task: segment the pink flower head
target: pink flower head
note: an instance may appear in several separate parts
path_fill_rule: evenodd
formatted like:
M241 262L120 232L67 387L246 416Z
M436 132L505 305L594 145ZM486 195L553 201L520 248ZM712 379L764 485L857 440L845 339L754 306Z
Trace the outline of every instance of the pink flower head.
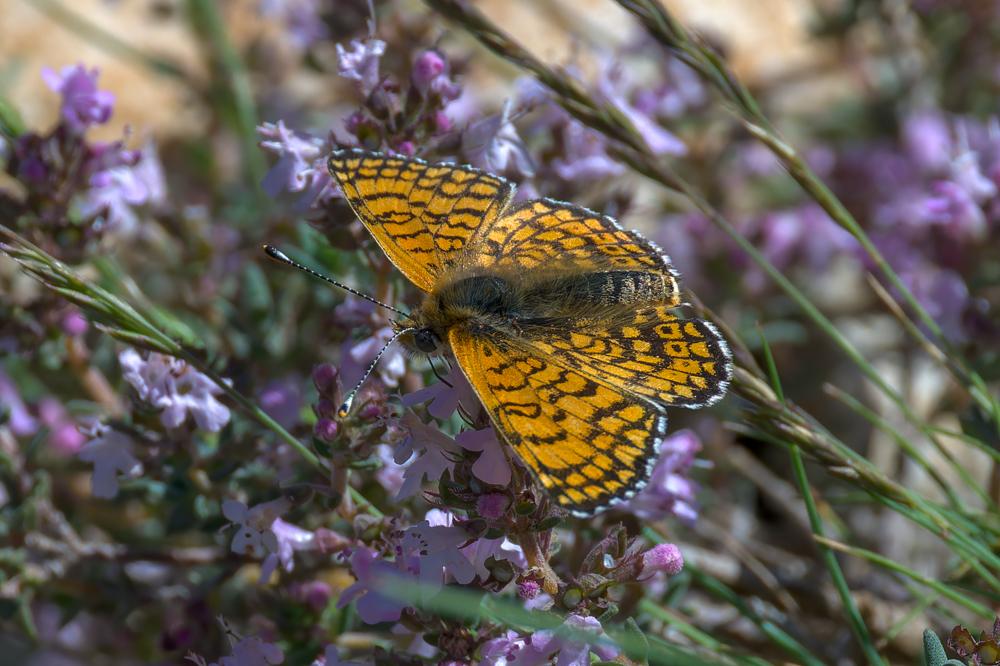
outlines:
M424 480L437 481L445 470L454 469L455 461L460 455L460 448L451 437L441 432L437 427L423 423L414 413L408 412L398 421L405 434L394 450L394 460L399 465L406 465L403 475L403 482L397 495L399 499L410 497L419 491Z
M473 465L471 471L478 478L486 483L494 485L505 486L510 483L512 472L503 447L498 438L495 429L491 426L481 430L469 430L461 432L455 439L456 444L469 451L480 452L479 457Z
M535 167L526 147L511 120L513 104L508 99L501 113L486 117L471 124L462 135L462 152L473 165L493 173L502 174L506 173L516 177L529 177L534 175Z
M639 575L640 580L646 579L658 572L663 572L669 576L674 576L680 573L684 565L683 555L678 547L673 544L659 544L642 554L642 569Z
M91 126L106 123L110 118L113 112L115 98L111 92L97 90L97 81L100 71L96 68L88 71L82 64L64 67L58 74L50 68L42 69L42 76L49 88L61 95L61 116L66 125L76 132L81 133Z
M165 427L176 428L183 424L188 414L192 416L199 428L212 432L218 432L230 419L230 410L214 397L223 391L206 376L179 359L153 352L145 360L135 349L127 348L119 354L119 362L123 370L123 376L135 389L142 400L161 410L160 419Z
M660 457L645 488L630 500L629 504L639 517L652 520L673 515L688 523L693 523L698 516L695 500L697 485L686 476L697 453L701 448L701 442L693 431L685 429L677 432L664 440L659 451Z
M386 49L386 43L377 39L367 39L363 41L357 40L352 40L348 49L341 44L337 44L338 64L338 73L343 77L357 81L360 92L366 97L374 91L380 80L379 69L380 60Z
M442 380L425 388L406 394L403 398L403 404L408 407L428 402L428 413L435 418L443 420L448 419L460 406L469 414L474 412L479 403L474 391L461 370L454 366Z
M356 609L362 620L369 624L398 621L406 604L384 592L400 581L412 583L417 581L411 574L384 560L374 551L365 547L360 547L351 554L350 565L357 582L345 589L336 606L342 608L356 599Z
M304 211L318 202L322 203L336 195L338 191L325 165L326 142L316 137L295 132L286 127L280 119L277 123L264 123L257 128L261 149L278 156L278 160L263 178L262 187L270 196L275 197L284 192L299 194L295 206L297 210Z

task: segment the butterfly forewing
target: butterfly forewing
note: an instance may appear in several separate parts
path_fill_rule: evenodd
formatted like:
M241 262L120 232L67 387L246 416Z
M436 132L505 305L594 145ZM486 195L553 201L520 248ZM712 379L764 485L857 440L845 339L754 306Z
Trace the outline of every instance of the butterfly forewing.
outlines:
M424 291L431 291L443 272L455 264L467 246L473 244L481 228L489 227L506 206L513 192L514 186L503 179L471 168L451 165L431 165L419 160L373 154L355 150L333 152L328 162L329 169L352 208L389 258L410 281Z
M504 338L502 334L474 334L461 329L453 329L448 336L455 357L499 431L560 505L577 515L586 515L632 496L647 480L666 427L666 418L662 410L653 404L608 387L558 362L552 357Z
M548 199L523 202L514 206L483 231L482 240L470 262L483 267L571 271L576 273L619 271L642 273L656 276L663 284L656 292L656 300L675 305L680 302L678 286L674 269L656 246L635 232L623 229L612 219L581 207Z

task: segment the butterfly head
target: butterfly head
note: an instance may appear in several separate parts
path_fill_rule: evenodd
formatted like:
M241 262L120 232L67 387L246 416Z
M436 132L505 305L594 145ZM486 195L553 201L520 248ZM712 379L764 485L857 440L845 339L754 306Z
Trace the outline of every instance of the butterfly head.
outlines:
M436 332L432 326L426 324L417 312L403 321L394 321L393 326L399 337L400 342L406 347L415 351L428 354L437 354L441 352L443 344L441 336Z

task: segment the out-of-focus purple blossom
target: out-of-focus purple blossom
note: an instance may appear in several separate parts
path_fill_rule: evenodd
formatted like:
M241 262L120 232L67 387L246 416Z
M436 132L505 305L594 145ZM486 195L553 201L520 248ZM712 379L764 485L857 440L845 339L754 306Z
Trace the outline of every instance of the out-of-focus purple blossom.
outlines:
M297 194L296 210L303 211L317 203L321 204L340 193L325 167L325 156L329 149L327 142L312 136L295 132L287 128L282 120L275 123L264 123L256 129L261 140L260 145L262 149L278 156L278 161L266 174L262 183L263 190L274 198L284 192Z
M279 542L271 526L290 508L290 503L282 497L250 508L245 503L235 500L224 500L222 504L223 515L232 525L238 528L234 534L230 547L233 553L249 555L256 558L262 557L266 554L278 554Z
M133 232L138 226L138 217L134 208L142 206L163 204L166 197L166 186L161 164L154 143L148 142L138 154L129 153L117 162L128 162L95 173L91 176L88 189L82 193L76 201L77 214L86 219L103 216L105 224L127 234Z
M471 471L478 478L486 483L501 486L505 486L510 483L512 473L503 448L493 428L489 427L481 430L466 430L456 436L455 441L461 447L469 451L480 452L480 456L472 466Z
M796 209L779 211L767 214L759 224L763 254L780 269L789 266L794 258L801 258L806 266L817 271L826 268L833 257L839 254L854 250L859 246L851 234L838 225L817 204L807 204Z
M283 23L290 42L298 49L303 50L307 49L315 43L324 39L328 36L328 31L320 15L320 6L318 0L261 0L259 6L260 13L265 17L279 20Z
M978 204L981 204L997 195L997 186L992 179L986 176L982 171L978 154L970 150L966 150L953 159L951 166L951 175L954 182L968 193L969 197Z
M513 106L511 101L507 100L501 113L485 117L471 124L462 135L462 152L471 164L495 174L505 174L519 179L534 176L535 167L525 145L511 120Z
M478 400L473 389L460 369L456 366L450 369L444 380L405 395L402 400L403 404L408 407L427 402L428 413L437 419L444 420L450 417L460 406L468 414L474 413Z
M970 303L970 295L966 284L960 275L951 270L938 268L928 265L918 270L904 272L900 274L901 279L917 300L940 327L946 336L955 341L964 341L967 336L963 320Z
M680 573L684 565L683 555L678 547L673 544L666 543L657 545L642 554L642 568L639 575L639 580L646 579L661 571L669 576L674 576Z
M524 646L526 640L521 635L509 629L503 636L485 642L482 647L480 664L488 666L505 666L518 663L516 660L519 653Z
M696 497L697 485L686 476L702 443L693 431L685 429L677 432L667 438L662 442L659 453L659 459L645 488L629 501L629 506L639 517L650 520L656 520L672 515L688 523L693 523L697 518Z
M314 426L314 434L320 439L326 442L331 442L336 438L339 433L339 423L331 418L320 417ZM335 409L331 404L331 410Z
M111 92L98 90L97 83L99 72L97 68L88 71L82 64L65 67L58 73L48 68L42 69L42 76L49 88L61 95L61 116L65 124L75 132L82 133L90 126L107 123L113 112L115 98Z
M476 576L476 569L460 549L469 543L469 533L458 525L432 525L425 520L406 529L400 543L404 559L408 562L411 570L417 570L419 582L426 587L421 593L441 586L444 582L443 573L447 573L461 584L469 584ZM416 567L411 563L416 560Z
M448 62L439 51L430 49L421 52L415 59L411 73L411 81L413 85L420 93L424 97L434 94L438 95L442 101L446 103L457 99L461 92L461 87L450 79Z
M81 433L77 424L70 416L60 401L52 397L46 397L41 400L38 405L39 418L49 431L48 444L57 452L64 455L75 455L86 440L85 436Z
M609 102L615 105L626 116L654 154L661 155L684 155L688 151L683 142L661 125L653 118L631 104L628 98L627 85L623 68L618 65L611 65L603 70L597 86L599 93Z
M560 178L568 182L592 181L622 175L625 170L624 166L610 157L607 152L607 143L601 135L573 119L568 119L562 130L563 153L552 161L552 167Z
M553 663L559 666L589 666L592 652L603 660L612 660L621 652L608 641L597 641L607 637L600 623L596 618L572 614L567 616L563 624L553 630L539 631L526 638L511 632L500 638L489 641L483 645L481 665L500 666L507 664L519 666L540 666ZM593 635L593 639L583 638L588 634Z
M313 580L291 586L291 591L293 596L316 612L320 612L326 608L332 598L333 590L329 584L323 581L317 580Z
M461 455L460 448L452 438L441 432L438 428L424 423L413 412L407 412L398 423L405 434L395 448L394 459L398 465L406 465L403 475L404 479L397 496L401 499L413 496L419 491L424 480L433 481L439 480L444 471L453 469L456 461Z
M153 352L145 359L134 349L128 348L119 353L119 362L122 368L124 377L135 389L142 400L161 410L160 419L165 427L176 428L183 424L188 414L192 416L199 428L212 432L218 432L230 419L230 410L214 397L223 391L206 376L179 359Z
M407 157L413 157L416 153L416 146L413 141L405 140L398 143L395 148L394 153Z
M81 336L87 331L89 324L85 315L78 309L74 307L67 310L60 319L60 326L64 333L71 337L77 337Z
M707 91L700 77L688 66L679 60L671 57L666 60L666 67L662 69L667 76L667 80L655 86L639 88L635 93L634 109L651 118L659 117L675 118L694 108L702 106L708 99Z
M393 329L387 325L376 331L370 336L350 345L344 345L340 370L343 382L348 386L352 386L360 380L371 363L394 334ZM406 365L404 349L398 342L388 348L379 360L375 370L384 385L391 388L397 386L399 381L406 374Z
M316 537L314 533L287 522L278 517L271 523L270 530L276 540L276 549L267 556L261 566L260 579L261 584L267 583L279 563L286 572L291 572L294 568L294 552L299 551L312 550L316 549Z
M483 538L476 539L461 547L461 552L471 564L477 576L484 581L489 578L490 572L486 566L486 562L491 558L497 561L505 560L522 569L526 567L527 563L521 548L505 537L495 539ZM432 529L438 527L446 527L450 528L455 526L455 517L452 513L438 509L432 509L425 515L425 521ZM453 533L468 542L467 534L463 531Z
M344 590L337 604L339 609L356 600L357 613L365 623L374 624L398 620L406 604L383 592L391 589L401 581L416 582L416 578L396 566L385 561L374 551L365 547L358 547L352 554L350 560L351 569L357 581Z
M302 393L301 382L296 378L291 377L283 379L271 381L261 390L258 396L258 401L262 409L285 429L290 429L299 422L299 417L304 398Z
M121 474L134 478L142 474L142 464L133 454L133 444L129 437L102 424L96 424L87 434L90 438L79 450L79 458L93 464L92 487L93 496L106 499L114 498L119 491L118 475Z
M264 641L258 637L244 637L236 641L232 646L232 654L221 658L218 662L208 663L202 656L189 653L186 658L199 666L273 666L284 662L284 654L278 646Z
M905 149L918 167L928 172L941 172L948 166L953 149L950 127L943 115L938 110L927 110L911 114L904 120L902 128L902 138Z
M404 478L405 466L397 463L394 457L392 447L385 444L379 444L376 448L376 455L382 464L375 474L376 481L392 496L398 496L403 486Z
M339 370L333 364L327 363L323 363L315 366L311 376L314 384L318 392L322 395L326 395L331 394L338 390L338 386Z
M942 227L946 232L959 239L973 239L982 238L987 230L985 212L976 202L968 190L954 181L937 181L932 187L932 195L924 199L925 211L924 219L928 222Z
M8 375L0 368L0 415L7 415L7 425L15 436L22 436L34 434L38 429L40 423L32 416L17 387Z
M434 111L433 120L434 126L436 133L441 134L448 132L454 127L454 123L448 114L443 110Z
M347 49L341 43L336 46L338 57L338 73L343 77L356 81L360 91L366 98L374 91L380 80L379 70L380 60L386 49L386 43L377 39L370 38L365 40L353 40Z

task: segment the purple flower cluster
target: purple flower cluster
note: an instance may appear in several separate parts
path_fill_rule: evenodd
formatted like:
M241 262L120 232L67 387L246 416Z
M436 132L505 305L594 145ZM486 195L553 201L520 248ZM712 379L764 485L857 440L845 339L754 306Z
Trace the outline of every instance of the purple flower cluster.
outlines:
M126 234L135 233L139 225L136 208L161 206L166 198L164 177L154 143L148 142L140 151L128 150L122 141L106 143L88 141L85 136L88 129L108 122L113 112L114 95L97 87L98 71L77 65L64 68L59 74L49 69L42 72L47 84L61 96L60 122L47 134L26 133L14 139L6 165L7 172L24 186L27 195L17 205L36 216L49 232L72 228L95 234L110 230Z

